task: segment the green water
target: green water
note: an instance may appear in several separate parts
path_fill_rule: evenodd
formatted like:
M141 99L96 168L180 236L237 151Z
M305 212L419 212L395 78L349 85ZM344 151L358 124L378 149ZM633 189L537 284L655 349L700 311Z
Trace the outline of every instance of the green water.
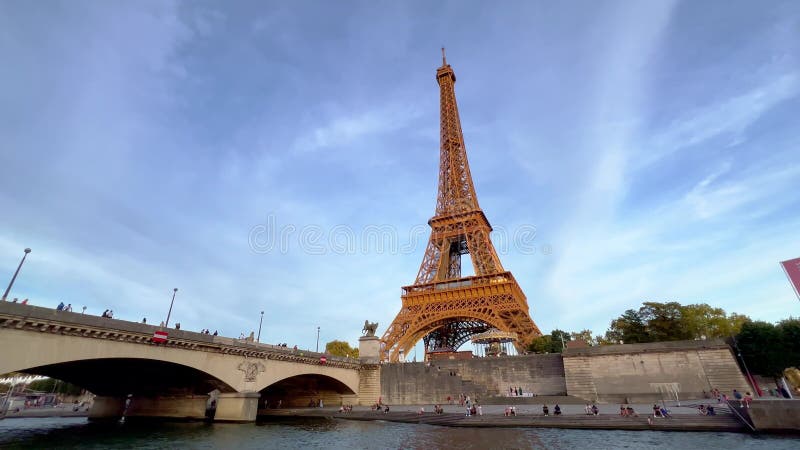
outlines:
M365 422L341 420L298 420L252 424L218 424L159 422L112 424L89 423L85 418L46 418L42 419L8 419L0 421L0 447L41 449L60 448L103 449L115 448L164 449L190 448L195 449L325 449L332 448L355 449L525 449L535 448L558 449L656 449L673 448L691 450L698 449L763 449L776 450L800 448L800 437L757 436L731 433L605 431L516 428L454 428L384 422Z

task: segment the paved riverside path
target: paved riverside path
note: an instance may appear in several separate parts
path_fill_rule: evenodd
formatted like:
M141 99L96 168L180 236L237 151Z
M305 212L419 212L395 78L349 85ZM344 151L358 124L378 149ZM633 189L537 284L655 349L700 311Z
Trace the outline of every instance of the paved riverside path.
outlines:
M541 405L526 405L516 408L517 416L504 417L505 405L487 405L482 407L483 415L466 417L464 408L454 405L443 405L445 410L444 414L437 415L432 412L432 405L406 405L394 407L390 406L390 412L386 414L372 410L368 407L355 407L351 413L339 413L337 408L305 408L260 410L258 414L262 417L313 417L336 418L351 420L381 420L397 422L460 427L534 427L588 429L640 430L707 431L745 432L749 430L731 414L721 411L715 416L702 416L695 408L670 406L672 418L647 419L652 415L652 405L632 405L639 417L619 417L619 405L598 405L600 412L598 416L586 415L582 405L570 405L562 406L562 416L552 416L553 404L549 404L551 415L546 417L541 414ZM425 414L418 414L419 409L424 406Z

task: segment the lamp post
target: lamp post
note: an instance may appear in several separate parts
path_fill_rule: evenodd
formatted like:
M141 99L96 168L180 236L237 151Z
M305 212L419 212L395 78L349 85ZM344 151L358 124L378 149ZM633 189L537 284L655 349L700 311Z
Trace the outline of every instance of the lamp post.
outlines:
M260 314L260 319L258 333L257 342L260 342L260 336L262 327L264 311L261 311Z
M82 314L85 314L85 310L88 308L85 306L83 306L82 309Z
M31 252L31 248L24 248L24 254L9 284L2 297L2 301L6 301L8 295L12 287L21 268L25 260L27 255Z
M171 311L173 307L174 301L178 288L174 288L173 290L173 294L169 310L165 325L165 327L168 327L169 322L171 314Z
M318 354L319 350L319 340L320 332L320 328L318 325L317 330L317 334L316 347L316 351Z

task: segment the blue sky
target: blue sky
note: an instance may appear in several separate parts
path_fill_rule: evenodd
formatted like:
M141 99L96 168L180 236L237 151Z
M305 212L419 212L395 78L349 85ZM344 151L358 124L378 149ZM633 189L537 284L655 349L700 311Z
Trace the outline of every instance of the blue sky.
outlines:
M313 348L319 325L322 343L337 338L355 343L365 319L380 322L381 334L400 307L400 287L415 280L435 205L438 163L438 88L434 77L443 44L458 78L456 90L471 168L480 204L502 239L501 260L522 285L539 328L604 331L614 317L646 300L708 303L770 322L798 314L800 306L777 261L800 256L800 125L800 2L751 3L746 1L550 2L321 2L13 1L0 2L0 184L0 268L10 277L26 246L33 249L11 295L48 307L62 300L97 314L110 307L120 319L163 321L173 287L179 288L172 319L191 329L209 328L234 337L257 328L259 311L266 311L261 340ZM382 246L364 237L376 230L396 237ZM269 229L285 236L284 245L270 245ZM522 246L513 236L536 227Z

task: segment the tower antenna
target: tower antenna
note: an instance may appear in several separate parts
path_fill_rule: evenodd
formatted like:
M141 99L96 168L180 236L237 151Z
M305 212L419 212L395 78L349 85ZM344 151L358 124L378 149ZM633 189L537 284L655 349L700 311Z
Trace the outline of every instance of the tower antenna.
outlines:
M447 65L446 60L445 51L445 47L442 47L441 50L442 50L443 66L445 66Z

